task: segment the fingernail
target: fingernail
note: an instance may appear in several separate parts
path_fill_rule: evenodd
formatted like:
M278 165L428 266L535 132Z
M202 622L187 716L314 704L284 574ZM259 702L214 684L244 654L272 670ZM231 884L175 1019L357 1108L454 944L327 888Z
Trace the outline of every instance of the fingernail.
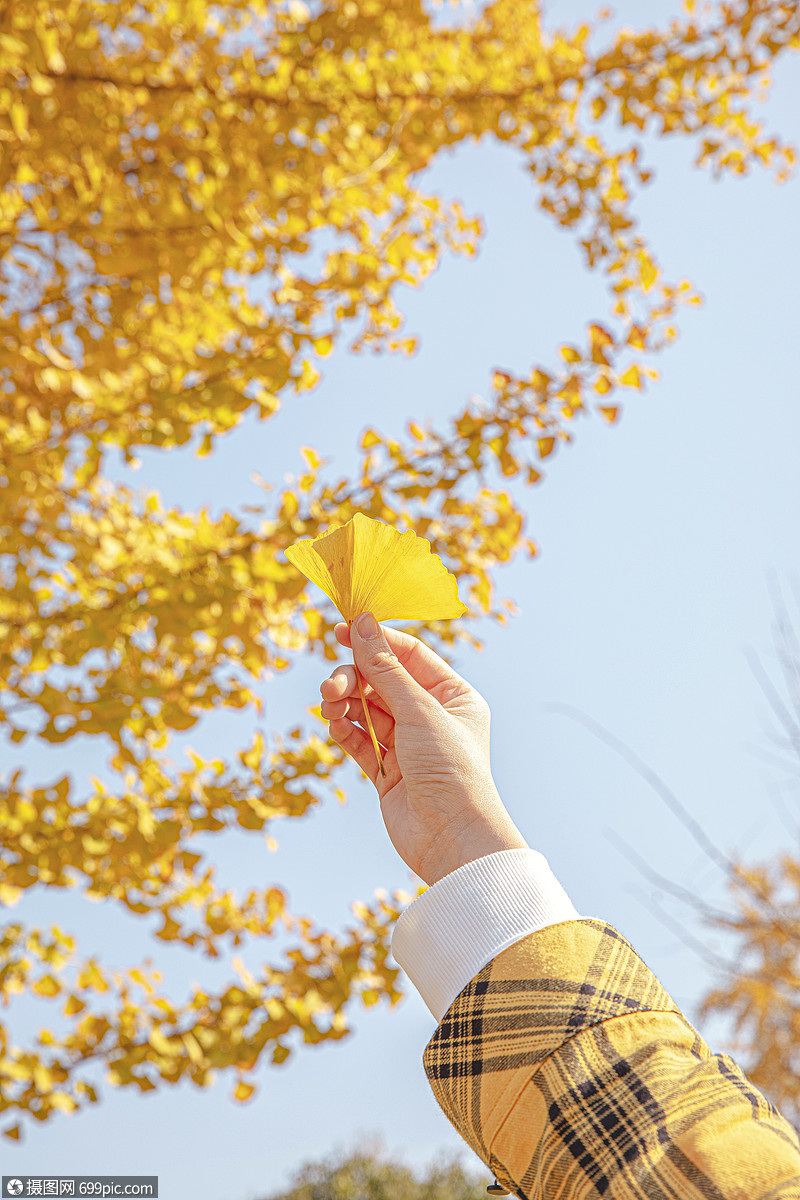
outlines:
M369 640L376 638L379 632L377 623L372 613L368 612L360 615L355 624L357 631L362 639Z

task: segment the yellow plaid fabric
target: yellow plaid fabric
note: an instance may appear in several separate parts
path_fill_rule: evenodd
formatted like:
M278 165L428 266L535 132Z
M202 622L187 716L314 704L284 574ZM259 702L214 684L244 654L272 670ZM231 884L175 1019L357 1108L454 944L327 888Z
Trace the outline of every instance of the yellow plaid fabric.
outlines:
M598 1197L641 1200L800 1200L800 1146L794 1131L727 1056L712 1052L626 940L610 925L584 918L540 929L498 954L453 1001L424 1052L424 1067L438 1102L454 1127L506 1188L524 1200L587 1200Z

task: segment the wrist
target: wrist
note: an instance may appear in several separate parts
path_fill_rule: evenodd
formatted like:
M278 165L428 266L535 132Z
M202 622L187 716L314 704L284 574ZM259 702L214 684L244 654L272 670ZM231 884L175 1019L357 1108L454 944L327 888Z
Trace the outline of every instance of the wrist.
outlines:
M437 852L421 877L430 886L466 864L499 851L530 848L506 813L506 821L495 821L490 824L475 822L458 837Z

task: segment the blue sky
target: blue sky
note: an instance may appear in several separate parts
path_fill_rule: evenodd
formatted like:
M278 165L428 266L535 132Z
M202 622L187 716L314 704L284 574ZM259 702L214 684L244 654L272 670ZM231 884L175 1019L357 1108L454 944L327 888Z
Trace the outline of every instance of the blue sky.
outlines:
M514 598L520 611L505 629L483 622L484 652L459 649L456 664L492 705L492 764L500 792L528 843L544 852L581 913L609 920L628 937L689 1015L712 978L705 964L654 913L650 886L608 838L618 834L659 873L714 900L720 897L718 875L672 814L627 763L575 721L546 709L552 701L572 705L606 727L656 770L721 848L767 857L790 839L772 798L784 777L758 754L768 746L769 710L746 658L751 649L771 665L772 577L788 592L800 578L798 555L800 411L796 370L800 259L796 233L800 180L777 186L766 172L717 182L691 166L694 146L677 140L645 143L656 177L634 205L637 216L668 277L692 279L705 303L680 315L681 337L656 363L662 379L628 401L617 427L593 418L577 425L575 443L549 460L544 483L520 495L541 554L497 571L498 595ZM485 219L486 235L476 260L449 258L421 290L402 294L408 330L422 339L415 358L334 355L319 389L289 404L270 423L245 422L203 460L186 451L145 454L136 473L117 465L114 476L190 509L260 502L253 471L279 485L302 465L297 446L309 443L332 459L332 477L353 469L359 433L367 424L397 436L409 417L441 423L472 394L487 395L493 367L520 371L548 359L608 308L602 282L586 273L571 236L544 218L520 160L511 149L487 144L443 156L430 171L429 185ZM399 1008L353 1011L351 1038L297 1051L283 1066L258 1071L259 1092L247 1107L233 1104L226 1079L206 1093L183 1087L142 1097L108 1088L97 1110L28 1129L22 1147L3 1145L2 1172L159 1174L162 1197L244 1200L278 1190L300 1164L376 1133L412 1166L455 1149L470 1166L481 1166L438 1110L420 1063L435 1023L411 985ZM271 854L257 835L233 835L214 850L222 882L241 889L276 882L287 888L292 909L334 930L348 923L350 902L415 883L386 837L373 788L351 771L347 806L329 802L306 819L275 826L279 849ZM76 896L33 894L16 912L29 921L59 921L111 965L155 954L177 996L193 981L228 978L230 963L209 964L179 950L164 954L140 923ZM267 730L282 730L302 721L330 667L311 660L265 685ZM38 783L70 768L81 779L100 769L108 751L82 739L66 747L9 747L4 757ZM235 712L210 718L181 740L207 756L231 752L251 739L252 721ZM781 66L765 113L772 128L799 142L800 74L796 57ZM555 0L551 19L567 23L596 14L583 0ZM641 23L641 4L614 5L615 22ZM652 0L647 15L655 22L678 7ZM668 911L698 935L695 919L669 901ZM244 956L250 965L277 955L270 944ZM20 1013L20 1030L44 1019L39 1008ZM717 1049L726 1031L716 1026L704 1030ZM798 793L780 791L790 809Z

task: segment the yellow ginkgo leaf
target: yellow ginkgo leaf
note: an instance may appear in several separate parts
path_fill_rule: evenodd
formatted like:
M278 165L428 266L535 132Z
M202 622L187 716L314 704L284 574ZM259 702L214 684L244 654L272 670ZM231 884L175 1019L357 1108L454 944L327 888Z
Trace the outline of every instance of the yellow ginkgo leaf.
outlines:
M371 611L378 621L390 619L446 619L463 615L468 608L458 599L456 578L444 566L439 557L431 552L430 542L409 530L402 534L390 525L358 513L346 524L334 527L315 539L306 539L286 549L286 557L328 595L349 625L362 612Z
M245 1102L250 1098L255 1090L255 1086L240 1079L233 1093L233 1098L239 1102Z
M439 557L431 551L430 543L410 530L401 533L390 525L358 513L344 525L336 526L314 539L306 539L286 549L288 560L329 596L349 626L359 614L370 610L378 621L393 619L433 620L460 617L468 609L458 598L456 577L447 570ZM381 771L385 775L380 748L372 726L358 671L358 685L367 722Z

